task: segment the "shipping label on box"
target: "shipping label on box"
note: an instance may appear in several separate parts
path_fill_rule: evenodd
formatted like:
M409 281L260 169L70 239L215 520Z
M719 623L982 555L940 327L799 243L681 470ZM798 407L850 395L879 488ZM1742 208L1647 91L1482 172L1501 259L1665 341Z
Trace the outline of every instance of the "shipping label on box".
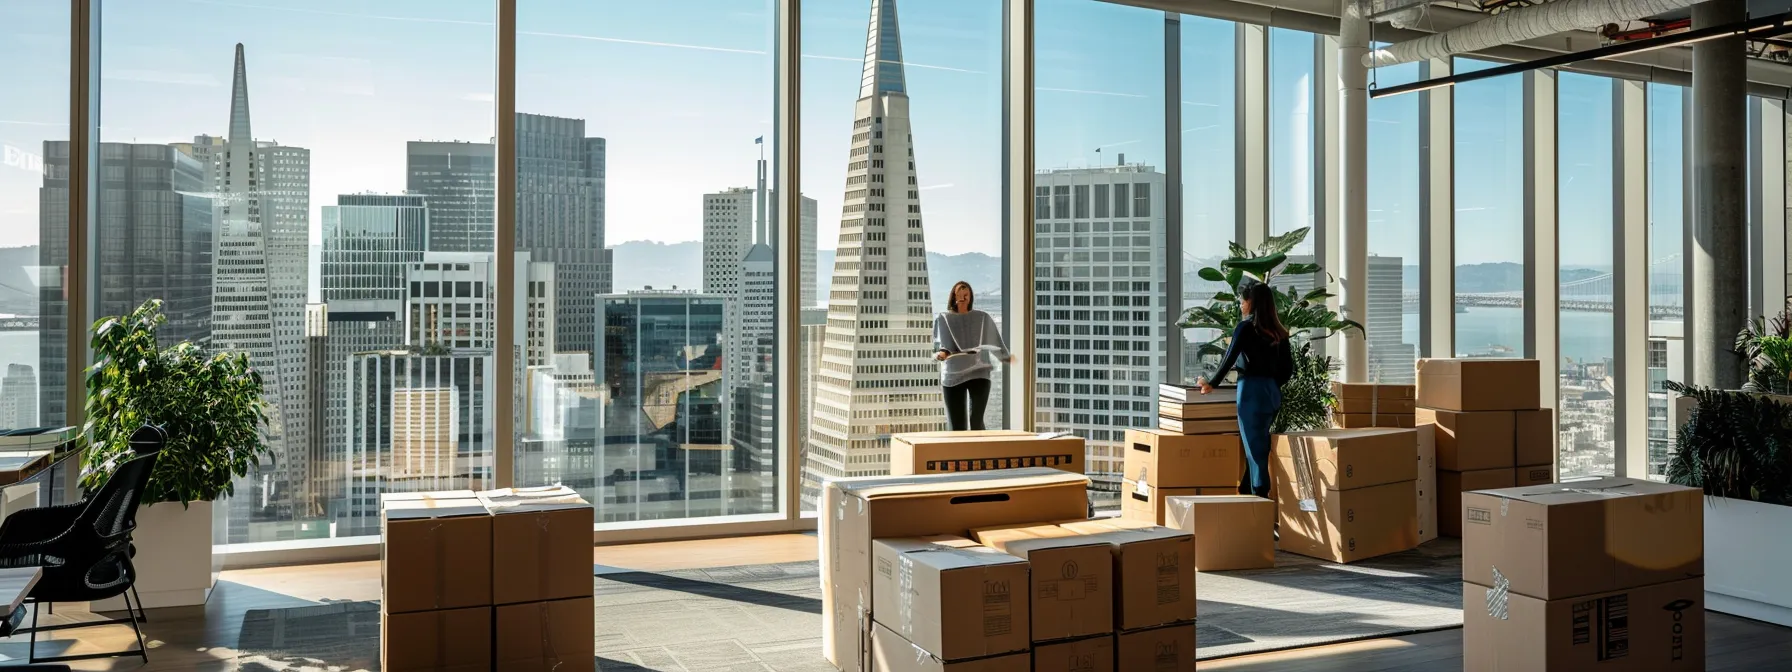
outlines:
M1550 464L1554 462L1557 451L1557 433L1554 424L1554 411L1549 408L1514 411L1515 443L1515 464L1520 466Z
M1124 478L1160 488L1220 487L1237 485L1240 466L1243 462L1243 451L1240 437L1236 434L1185 435L1150 429L1125 431Z
M1026 651L998 656L957 661L943 660L910 642L881 624L873 624L871 632L867 633L870 650L867 666L876 672L1031 672L1032 656Z
M1436 456L1434 425L1425 424L1417 427L1418 447L1417 464L1418 470L1416 482L1417 495L1418 541L1422 544L1437 538L1440 532L1438 525L1439 510L1438 503L1438 494L1439 483Z
M1033 651L1033 672L1116 672L1115 635L1100 635L1093 637L1037 645Z
M1195 539L1196 569L1202 572L1270 568L1275 567L1273 531L1277 515L1275 501L1253 496L1235 495L1173 497L1166 499L1165 512L1166 526L1193 534Z
M1278 495L1277 502L1281 550L1340 563L1346 563L1410 549L1417 546L1416 488L1414 480L1346 490L1317 489L1309 492L1318 499L1302 499L1291 473L1293 462L1279 458L1272 462L1272 482Z
M1417 438L1415 429L1377 428L1373 429L1331 429L1275 435L1274 458L1291 461L1303 487L1343 490L1414 480L1416 476L1415 456L1417 447ZM1313 499L1308 492L1302 499Z
M1085 453L1084 440L1077 436L1010 430L980 430L959 432L924 432L894 434L890 443L890 467L892 476L1037 467L1049 467L1076 474L1084 474Z
M1129 480L1124 480L1120 494L1121 517L1136 522L1157 525L1164 524L1164 503L1168 497L1201 495L1201 488L1160 488ZM1236 493L1237 487L1225 488Z
M1498 588L1464 582L1463 669L1468 672L1588 671L1593 672L1690 672L1706 670L1704 581L1700 577L1609 592L1547 601Z
M973 538L1000 551L1026 559L1031 566L1031 605L1032 639L1036 642L1087 636L1111 632L1114 626L1115 590L1114 564L1108 542L1100 538L1081 534L1055 525L985 528L972 531Z
M1441 536L1458 537L1463 536L1463 492L1509 488L1515 486L1512 469L1487 469L1465 472L1440 470L1438 488L1439 532Z
M492 631L492 609L488 606L395 614L386 612L382 605L380 643L381 669L396 672L484 672L493 669Z
M594 669L595 655L594 627L594 597L582 597L560 600L504 605L495 608L496 670L574 672L589 672Z
M958 660L1027 650L1030 643L1029 565L1026 561L961 538L922 538L881 539L874 542L873 604L877 606L874 620L898 633L912 643L943 660Z
M381 501L382 529L381 549L382 609L392 613L400 613L491 605L493 581L493 520L484 505L467 490L442 493L409 493L404 497L383 497Z
M1061 524L1065 529L1106 541L1114 556L1115 574L1115 593L1118 598L1115 626L1122 629L1144 628L1195 619L1197 611L1196 586L1196 540L1191 533L1166 527L1121 519L1105 519Z
M1541 387L1539 361L1532 359L1508 359L1477 358L1473 359L1421 359L1417 361L1417 407L1458 411L1484 411L1533 409L1538 407Z
M848 672L864 671L870 662L872 543L874 538L964 535L973 528L1030 523L1042 520L1078 520L1088 515L1087 477L1049 468L888 477L870 477L829 480L824 486L818 521L823 600L823 654L837 667Z
M511 488L479 492L479 500L492 512L493 604L508 604L592 596L591 551L594 509L571 489L561 485L530 488Z
M1514 487L1520 487L1555 483L1554 464L1542 464L1533 466L1522 466L1514 468Z
M1452 471L1473 471L1485 469L1511 468L1516 465L1514 445L1515 438L1515 413L1508 411L1462 412L1420 408L1417 417L1418 424L1434 426L1438 465L1440 469Z
M1703 576L1703 494L1696 488L1625 478L1603 478L1586 481L1464 493L1462 506L1464 511L1463 550L1464 580L1494 586L1496 570L1514 593L1548 601Z
M1116 635L1116 647L1117 669L1123 672L1139 671L1162 672L1194 672L1196 668L1196 637L1195 624L1191 622L1137 631L1123 632Z

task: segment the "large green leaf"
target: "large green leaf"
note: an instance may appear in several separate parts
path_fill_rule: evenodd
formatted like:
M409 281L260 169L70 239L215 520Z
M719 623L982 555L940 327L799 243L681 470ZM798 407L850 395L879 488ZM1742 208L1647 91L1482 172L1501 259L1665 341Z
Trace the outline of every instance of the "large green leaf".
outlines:
M1291 263L1280 270L1280 275L1308 275L1317 273L1322 270L1318 264L1312 263Z
M1279 252L1264 256L1241 259L1228 259L1221 263L1223 267L1237 270L1260 279L1266 278L1277 267L1286 261L1287 255Z
M1310 227L1302 227L1279 235L1270 237L1259 250L1259 254L1287 253L1306 239L1310 232Z
M1202 279L1211 282L1220 282L1226 280L1220 269L1209 267L1203 267L1198 272L1198 276Z

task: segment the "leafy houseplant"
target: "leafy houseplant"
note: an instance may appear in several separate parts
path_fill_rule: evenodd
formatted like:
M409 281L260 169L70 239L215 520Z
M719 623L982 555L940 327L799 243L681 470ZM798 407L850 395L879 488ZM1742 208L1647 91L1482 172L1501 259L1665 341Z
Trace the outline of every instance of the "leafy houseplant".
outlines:
M263 381L244 353L207 353L188 341L163 348L158 345L156 329L166 321L160 300L149 300L128 315L101 319L92 329L93 366L88 369L85 434L89 444L80 482L89 492L102 486L125 461L135 457L128 438L143 424L160 425L168 437L142 499L145 503L211 501L233 493L233 479L247 474L269 450L261 432L267 421Z
M1747 361L1748 369L1745 391L1785 395L1792 395L1792 306L1773 318L1756 318L1738 334L1733 349Z
M1709 495L1792 507L1792 404L1764 395L1711 389L1669 381L1663 387L1694 399L1698 405L1678 431L1675 453L1666 467L1669 482L1703 489Z
M1197 357L1222 356L1232 333L1243 318L1239 297L1246 286L1252 283L1274 284L1277 278L1311 276L1313 288L1303 294L1293 288L1275 292L1277 315L1290 333L1295 373L1282 388L1283 405L1272 425L1272 432L1298 431L1323 427L1334 400L1330 387L1330 378L1337 365L1330 357L1313 352L1312 341L1352 329L1362 332L1361 324L1342 318L1324 303L1334 295L1327 289L1332 277L1315 263L1288 263L1288 252L1307 238L1311 228L1302 228L1272 237L1252 250L1230 242L1229 255L1218 268L1204 267L1197 273L1203 280L1226 283L1227 290L1216 292L1205 306L1196 306L1186 311L1179 325L1185 329L1210 329L1218 332L1214 338L1197 346Z

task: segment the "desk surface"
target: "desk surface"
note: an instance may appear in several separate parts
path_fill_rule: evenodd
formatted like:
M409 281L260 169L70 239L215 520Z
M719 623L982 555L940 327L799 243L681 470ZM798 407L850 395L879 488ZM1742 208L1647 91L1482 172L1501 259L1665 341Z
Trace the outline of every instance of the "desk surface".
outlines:
M42 575L41 568L33 567L29 568L0 568L0 605L5 605L4 613L11 614L22 605L26 597Z

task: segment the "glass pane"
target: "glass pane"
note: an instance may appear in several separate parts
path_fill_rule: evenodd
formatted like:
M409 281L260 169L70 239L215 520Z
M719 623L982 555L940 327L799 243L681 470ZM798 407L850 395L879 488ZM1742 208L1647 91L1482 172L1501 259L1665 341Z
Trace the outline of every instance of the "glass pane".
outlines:
M0 427L21 428L61 424L65 421L67 308L62 291L63 268L67 262L68 218L67 201L70 4L45 2L0 2L0 62L32 65L0 69L0 125L0 232L8 242L0 250L0 345L0 363L7 369L0 381Z
M1104 216L1082 216L1082 207L1036 213L1035 306L1036 425L1038 430L1076 434L1086 440L1086 470L1094 479L1094 503L1101 508L1118 508L1126 428L1156 427L1156 386L1162 379L1167 338L1163 300L1166 284L1163 66L1165 21L1163 12L1085 0L1045 0L1036 5L1037 44L1043 45L1036 54L1035 184L1039 187L1110 192L1113 205Z
M515 470L518 485L565 483L594 503L598 524L776 513L783 462L775 435L775 197L771 184L773 66L771 2L717 4L707 0L643 3L606 0L575 3L524 2L518 5L518 284L527 259L528 306Z
M1268 126L1270 161L1270 235L1315 225L1314 168L1316 158L1314 113L1316 99L1315 38L1313 34L1272 27L1269 36L1269 111ZM1312 263L1315 246L1314 236L1310 236L1291 251L1291 261ZM1297 281L1292 287L1310 290Z
M1420 330L1419 293L1420 246L1419 169L1420 134L1419 115L1422 94L1371 99L1368 105L1368 164L1373 171L1368 182L1368 301L1365 325L1370 380L1401 384L1412 384ZM1392 86L1418 80L1419 64L1412 63L1377 69L1371 75L1376 86Z
M947 428L939 364L931 359L933 319L955 283L963 280L975 289L974 309L987 312L999 328L1008 316L1003 312L1001 167L1002 3L990 0L904 5L900 15L893 0L805 3L802 18L802 191L818 201L816 225L804 227L803 246L817 246L817 302L806 307L801 328L800 415L803 419L802 509L813 510L822 478L888 474L890 434ZM1004 426L1002 364L996 363L984 421L990 429ZM1029 356L1026 344L1009 344L1019 356Z
M1666 466L1674 451L1676 431L1671 420L1673 395L1661 386L1666 380L1685 381L1683 258L1685 199L1685 87L1650 83L1647 91L1649 203L1649 297L1650 321L1646 363L1649 385L1647 418L1649 475L1665 476Z
M1559 471L1563 478L1615 474L1615 400L1611 369L1613 365L1613 198L1612 81L1607 78L1565 72L1558 74L1558 156L1559 344L1560 348L1558 418Z
M1523 244L1523 78L1515 74L1453 86L1455 242L1455 348L1459 357L1522 357L1524 314L1522 306L1524 265ZM1458 57L1454 62L1458 72L1468 72L1496 65Z
M323 11L301 2L278 6L152 2L107 4L102 19L102 154L95 316L123 314L151 297L166 301L162 342L190 341L215 351L246 352L264 378L271 407L267 432L273 454L237 485L227 505L229 543L379 534L378 495L383 492L489 487L492 461L492 353L490 261L494 55L491 2L454 0L367 11ZM480 286L472 297L441 293L444 283ZM436 232L460 232L460 240L424 237L426 217Z
M1181 19L1181 109L1183 234L1182 309L1206 304L1213 293L1230 289L1223 283L1203 280L1198 275L1199 268L1214 267L1227 256L1227 245L1236 233L1235 183L1236 87L1236 23L1185 15ZM1198 346L1222 335L1214 330L1185 330L1182 378L1189 384L1211 368L1198 353Z

